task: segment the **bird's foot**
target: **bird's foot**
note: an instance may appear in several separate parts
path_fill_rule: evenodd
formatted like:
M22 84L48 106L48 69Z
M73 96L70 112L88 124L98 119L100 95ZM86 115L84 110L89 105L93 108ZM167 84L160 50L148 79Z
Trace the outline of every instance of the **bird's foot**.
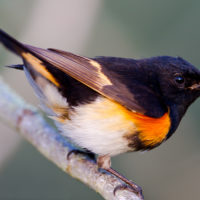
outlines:
M116 176L124 182L126 183L124 184L122 184L116 187L115 188L113 192L114 194L115 195L118 190L121 190L126 189L130 191L135 193L141 200L145 200L144 199L142 192L142 188L133 182L127 179L116 171L114 169L110 168L105 170Z
M125 183L126 184L122 184L116 187L115 188L113 192L114 194L115 195L118 190L126 189L130 191L135 193L140 199L140 200L144 200L141 187L137 185L133 182L129 180L113 169L111 167L111 163L110 156L106 155L103 155L98 157L97 162L99 169L101 169L105 170L110 173L117 177Z
M135 193L140 199L140 200L144 200L144 198L142 192L142 188L139 186L130 181L129 180L129 185L128 183L119 185L115 187L114 191L113 192L115 196L117 194L115 193L119 190L128 190Z
M71 155L74 154L76 155L79 154L86 156L92 160L96 161L95 154L91 152L86 150L87 151L82 151L78 149L74 149L70 151L69 151L67 155L67 160L69 160Z

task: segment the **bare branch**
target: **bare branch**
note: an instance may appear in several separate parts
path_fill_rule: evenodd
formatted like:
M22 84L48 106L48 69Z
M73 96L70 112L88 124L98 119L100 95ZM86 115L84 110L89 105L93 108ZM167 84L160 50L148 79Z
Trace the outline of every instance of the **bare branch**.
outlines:
M101 194L105 199L112 200L116 199L119 200L141 200L138 196L132 192L127 190L117 190L115 197L113 193L114 188L122 183L119 179L107 173L99 173L96 163L88 158L78 155L72 154L68 161L66 157L69 151L75 148L71 144L67 142L65 138L58 133L52 126L50 126L40 112L35 108L29 105L16 94L0 79L0 118L10 126L18 130L21 134L24 137L32 144L46 157L54 163L60 168L75 178L78 179L92 188L97 192Z

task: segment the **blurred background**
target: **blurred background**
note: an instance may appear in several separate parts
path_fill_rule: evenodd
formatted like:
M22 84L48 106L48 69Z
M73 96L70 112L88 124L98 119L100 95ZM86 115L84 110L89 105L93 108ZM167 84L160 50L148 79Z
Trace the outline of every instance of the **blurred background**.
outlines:
M200 68L200 14L199 10L200 0L147 0L128 0L124 1L118 0L60 0L56 1L40 0L20 0L14 1L0 0L0 27L23 42L44 48L52 47L91 57L99 55L141 58L161 55L180 56ZM200 126L199 120L200 116L200 101L197 101L190 107L179 128L170 140L154 150L148 152L123 154L112 159L113 168L119 171L128 178L133 180L144 189L145 200L187 200L200 199L200 136L199 132ZM93 199L101 200L100 196L83 184L67 175L47 160L28 143L16 133L0 122L0 200L36 200ZM23 73L15 70L0 68L0 73L7 83L30 103L37 105L38 102ZM11 54L0 46L0 66L21 63L20 59Z

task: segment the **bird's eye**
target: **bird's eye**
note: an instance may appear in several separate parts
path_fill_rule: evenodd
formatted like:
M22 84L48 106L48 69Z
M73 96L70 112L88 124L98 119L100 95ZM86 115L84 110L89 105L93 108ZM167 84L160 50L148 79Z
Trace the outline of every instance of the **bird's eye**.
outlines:
M176 83L181 84L183 84L185 81L183 76L179 75L174 77L176 78L175 79Z

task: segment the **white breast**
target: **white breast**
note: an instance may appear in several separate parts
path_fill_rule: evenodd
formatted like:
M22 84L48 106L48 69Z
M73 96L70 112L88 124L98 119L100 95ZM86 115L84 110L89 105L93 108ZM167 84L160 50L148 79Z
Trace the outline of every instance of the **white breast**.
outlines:
M62 134L67 137L71 140L76 144L93 152L100 155L111 155L111 156L126 152L131 149L128 146L128 141L123 136L129 131L135 131L135 125L130 121L126 120L124 115L117 108L113 102L103 97L99 97L93 104L88 104L79 106L74 108L74 109L70 115L70 120L66 120L61 126Z

